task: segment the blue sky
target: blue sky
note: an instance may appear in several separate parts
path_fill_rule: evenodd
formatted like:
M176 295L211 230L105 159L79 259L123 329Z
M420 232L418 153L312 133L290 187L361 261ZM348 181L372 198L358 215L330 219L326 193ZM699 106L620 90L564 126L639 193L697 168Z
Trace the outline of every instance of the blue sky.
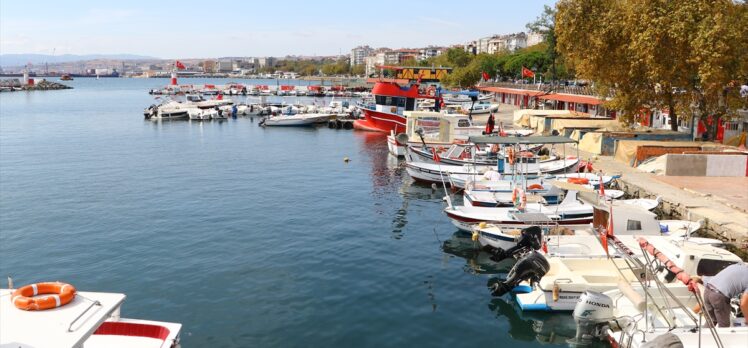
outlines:
M430 44L449 45L489 35L525 31L525 24L540 14L544 4L553 5L554 0L498 1L385 0L373 1L286 0L282 1L138 1L0 1L0 53L28 53L57 54L110 54L125 53L146 55L164 58L189 58L233 56L329 55L348 52L360 43L376 47L422 47Z

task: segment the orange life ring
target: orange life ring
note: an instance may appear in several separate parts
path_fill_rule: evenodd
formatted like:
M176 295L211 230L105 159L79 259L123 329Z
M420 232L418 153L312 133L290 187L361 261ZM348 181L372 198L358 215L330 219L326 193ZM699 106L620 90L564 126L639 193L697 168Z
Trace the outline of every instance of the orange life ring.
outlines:
M528 151L524 151L520 152L520 157L526 158L530 158L534 157L534 154Z
M69 284L58 282L46 282L27 285L14 291L11 297L11 301L17 308L28 311L43 310L55 308L65 305L72 301L75 297L76 293L75 287ZM36 297L38 295L48 295Z
M537 184L532 184L527 187L528 190L541 190L545 188L541 185L536 183Z
M571 177L567 179L567 181L568 183L584 185L589 183L589 181L587 178L577 177Z

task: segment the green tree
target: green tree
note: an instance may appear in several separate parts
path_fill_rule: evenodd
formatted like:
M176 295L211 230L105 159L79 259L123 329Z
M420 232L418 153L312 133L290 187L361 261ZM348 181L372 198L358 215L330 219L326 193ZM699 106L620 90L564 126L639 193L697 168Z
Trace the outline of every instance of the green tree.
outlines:
M365 73L365 65L359 64L361 65L355 65L352 67L351 68L351 75L358 75L356 76L364 75Z
M547 5L544 5L543 13L534 21L527 24L526 27L531 31L543 35L546 51L548 61L549 59L550 66L551 82L555 81L558 77L557 72L557 57L558 59L556 32L556 9Z
M598 93L613 98L607 106L624 111L622 121L629 124L644 107L669 109L673 130L677 130L678 114L695 109L702 118L709 114L722 115L728 113L728 106L737 94L733 79L746 77L744 58L746 51L745 26L738 24L745 19L745 3L738 4L728 0L632 0L628 1L602 0L561 0L557 5L555 32L558 50L574 68L579 77L592 80Z

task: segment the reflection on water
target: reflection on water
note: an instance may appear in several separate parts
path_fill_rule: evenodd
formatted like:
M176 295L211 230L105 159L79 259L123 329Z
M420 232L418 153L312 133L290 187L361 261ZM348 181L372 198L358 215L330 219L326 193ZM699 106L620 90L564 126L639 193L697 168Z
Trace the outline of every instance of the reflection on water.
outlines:
M480 244L477 241L473 241L470 233L462 231L455 231L451 237L443 242L442 249L446 253L457 256L466 260L466 264L464 268L465 272L476 274L498 275L501 279L511 268L515 261L510 258L497 263L490 259L491 254L481 250Z

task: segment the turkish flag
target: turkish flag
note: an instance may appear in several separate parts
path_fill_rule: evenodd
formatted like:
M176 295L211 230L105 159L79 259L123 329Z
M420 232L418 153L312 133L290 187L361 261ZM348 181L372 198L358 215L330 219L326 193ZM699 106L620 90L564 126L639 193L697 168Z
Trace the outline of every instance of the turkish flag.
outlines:
M178 68L176 69L182 70L186 69L186 66L181 62L177 60L175 63L175 66Z
M524 67L522 67L522 77L534 77L535 75L536 74L532 71Z
M440 158L435 148L432 148L433 156L433 160L435 163L439 163L440 162Z
M482 75L483 80L488 81L490 77L489 74L484 71L483 70Z

